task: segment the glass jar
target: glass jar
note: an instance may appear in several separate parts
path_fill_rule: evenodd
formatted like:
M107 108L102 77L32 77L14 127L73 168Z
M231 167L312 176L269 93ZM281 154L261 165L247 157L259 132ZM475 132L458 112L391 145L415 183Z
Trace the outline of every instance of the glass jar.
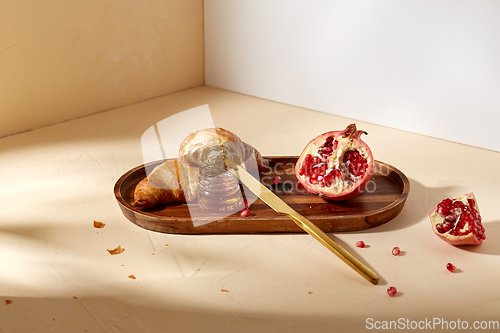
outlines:
M198 182L198 203L200 207L208 211L219 213L225 212L230 213L240 210L244 205L238 179L232 172L228 170L224 164L214 164L203 167L200 171Z

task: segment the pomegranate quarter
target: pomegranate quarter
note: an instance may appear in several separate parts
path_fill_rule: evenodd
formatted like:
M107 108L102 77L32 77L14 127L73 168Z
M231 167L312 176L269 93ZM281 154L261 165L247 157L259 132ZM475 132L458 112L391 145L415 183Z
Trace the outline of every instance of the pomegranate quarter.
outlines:
M472 192L460 197L452 199L448 198L439 203L435 209L431 211L429 215L434 233L443 240L454 245L479 245L486 239L484 226L482 224L478 206L476 199Z
M295 175L304 188L311 193L316 194L331 200L341 201L350 199L358 195L363 191L370 179L373 166L373 156L369 146L359 138L367 132L357 129L355 124L350 124L344 131L332 131L324 133L310 141L300 156L295 166Z

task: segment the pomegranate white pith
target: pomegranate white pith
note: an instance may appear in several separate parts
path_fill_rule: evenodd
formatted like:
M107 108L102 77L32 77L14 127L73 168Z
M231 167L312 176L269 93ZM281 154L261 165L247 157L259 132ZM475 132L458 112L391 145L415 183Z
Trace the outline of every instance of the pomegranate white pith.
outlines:
M451 200L448 198L439 203L435 209L431 211L429 215L432 225L434 233L439 237L449 243L455 245L479 245L486 239L484 226L482 224L479 210L476 199L473 193L469 193L465 195Z
M350 124L344 131L333 131L324 133L314 139L307 145L297 161L295 168L295 173L299 181L309 192L320 195L333 200L348 200L358 195L364 189L371 177L371 173L373 166L373 157L370 148L359 137L367 132L356 129L355 124Z

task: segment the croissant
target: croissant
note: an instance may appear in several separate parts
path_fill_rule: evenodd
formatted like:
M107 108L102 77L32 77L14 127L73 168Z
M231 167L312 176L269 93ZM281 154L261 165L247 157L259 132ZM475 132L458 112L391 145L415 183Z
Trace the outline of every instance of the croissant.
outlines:
M150 208L157 204L178 201L193 201L197 196L199 170L206 165L221 163L229 159L240 165L254 155L259 171L265 170L268 166L268 162L256 149L245 143L233 133L221 128L210 128L195 132L187 136L180 146L178 159L169 160L154 168L150 175L138 183L135 189L133 206L141 208Z
M161 203L168 203L178 201L189 201L193 199L191 193L187 193L188 200L186 200L186 194L183 190L181 183L177 160L173 160L169 160L154 168L148 177L146 177L137 184L134 193L134 201L132 205L139 208L149 208Z
M198 131L187 136L181 144L179 150L179 154L181 161L200 167L218 162L223 158L230 159L239 164L250 158L253 153L260 171L265 170L268 166L268 161L262 157L258 150L245 143L235 134L227 130L219 128L210 128Z

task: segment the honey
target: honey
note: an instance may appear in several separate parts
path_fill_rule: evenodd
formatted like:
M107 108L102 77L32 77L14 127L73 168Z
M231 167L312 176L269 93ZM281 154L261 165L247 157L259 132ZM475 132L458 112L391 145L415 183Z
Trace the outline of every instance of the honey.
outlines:
M227 169L227 167L223 164L212 164L204 167L200 170L198 184L198 203L200 207L208 211L216 213L232 213L244 208L244 203L238 180L234 173Z

